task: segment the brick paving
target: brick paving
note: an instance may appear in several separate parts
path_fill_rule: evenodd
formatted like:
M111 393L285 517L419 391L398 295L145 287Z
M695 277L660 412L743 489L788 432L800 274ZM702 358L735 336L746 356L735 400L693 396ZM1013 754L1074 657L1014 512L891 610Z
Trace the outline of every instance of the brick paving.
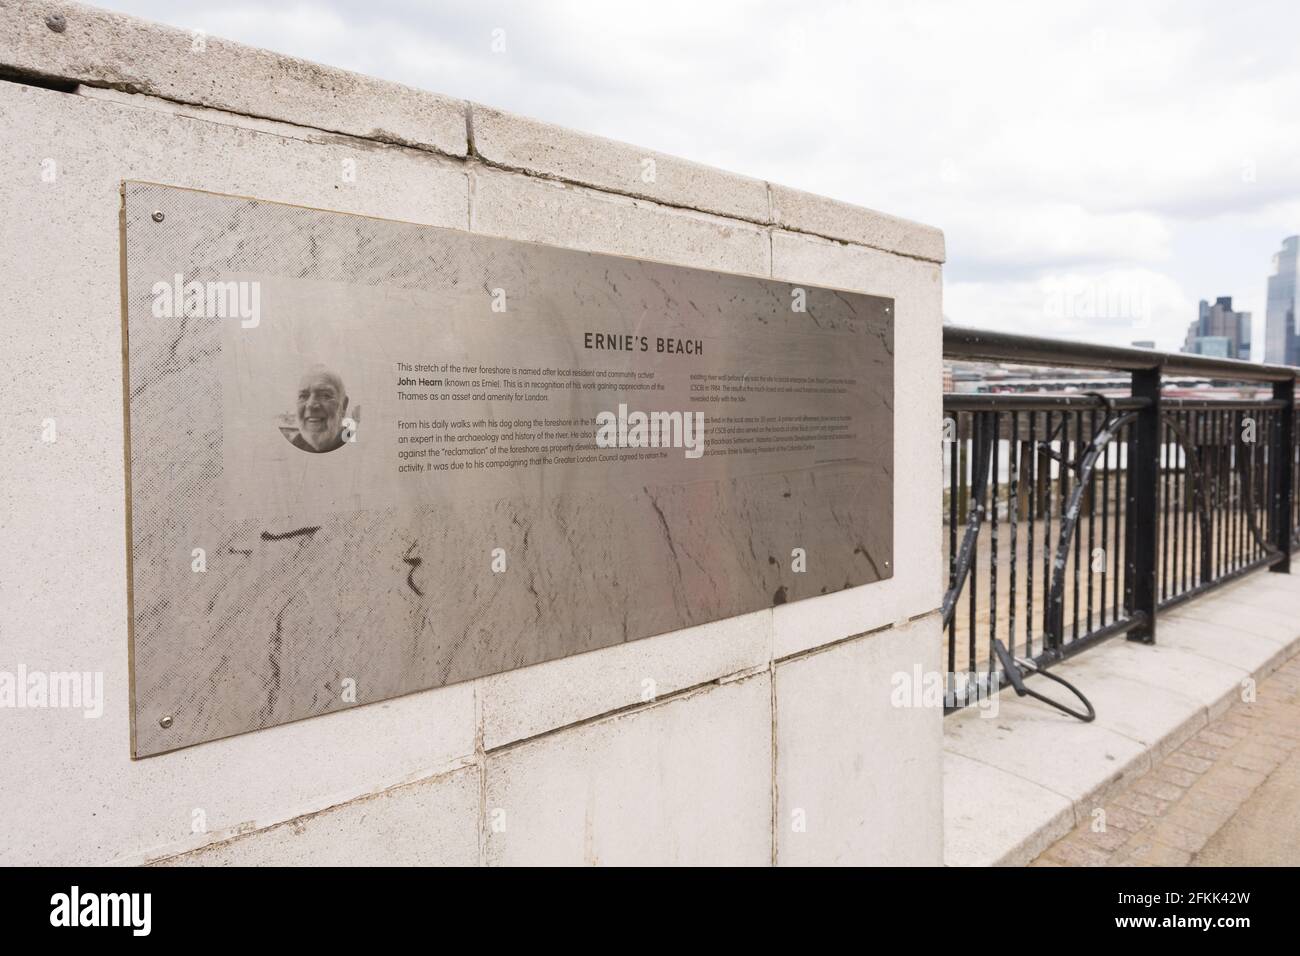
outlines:
M1300 811L1292 812L1287 819L1256 821L1257 813L1242 813L1252 819L1253 831L1244 838L1229 826L1281 766L1300 762L1300 658L1299 654L1255 686L1255 701L1237 700L1230 709L1093 812L1087 820L1029 864L1035 866L1195 866L1199 855L1217 835L1213 856L1215 863L1223 858L1225 840L1269 843L1269 827L1295 829ZM1249 853L1236 854L1250 860ZM1300 866L1300 859L1287 861Z

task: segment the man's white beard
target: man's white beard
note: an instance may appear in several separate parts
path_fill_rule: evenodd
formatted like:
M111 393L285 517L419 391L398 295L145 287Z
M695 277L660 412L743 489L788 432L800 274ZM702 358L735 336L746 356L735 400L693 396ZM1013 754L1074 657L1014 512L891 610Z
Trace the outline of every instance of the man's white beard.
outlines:
M313 448L318 450L333 445L337 441L339 430L336 423L327 423L327 427L323 430L311 432L300 426L299 431L305 442Z

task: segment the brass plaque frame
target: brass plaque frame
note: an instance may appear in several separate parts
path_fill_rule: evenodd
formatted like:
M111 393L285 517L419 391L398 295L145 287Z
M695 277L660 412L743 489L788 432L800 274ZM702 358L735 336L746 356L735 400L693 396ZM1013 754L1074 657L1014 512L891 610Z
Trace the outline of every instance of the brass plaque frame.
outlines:
M684 628L893 576L893 303L890 299L140 182L125 182L122 214L123 310L133 755L140 757Z

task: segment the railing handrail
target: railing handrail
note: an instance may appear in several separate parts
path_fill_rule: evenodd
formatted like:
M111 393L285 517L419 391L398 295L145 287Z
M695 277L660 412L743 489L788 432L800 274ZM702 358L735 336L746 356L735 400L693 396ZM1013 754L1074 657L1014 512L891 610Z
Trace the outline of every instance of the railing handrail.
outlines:
M1109 408L1125 411L1143 409L1151 404L1149 400L1122 396L1109 399L1097 394L1087 393L1055 394L1025 393L964 392L960 393L944 393L943 399L945 407L967 411L982 410L1012 411L1016 410L1104 409Z
M974 361L1133 371L1152 371L1242 381L1277 382L1294 381L1300 372L1298 368L1184 353L1171 353L1142 348L1113 346L976 329L946 324L943 328L943 353L945 358Z

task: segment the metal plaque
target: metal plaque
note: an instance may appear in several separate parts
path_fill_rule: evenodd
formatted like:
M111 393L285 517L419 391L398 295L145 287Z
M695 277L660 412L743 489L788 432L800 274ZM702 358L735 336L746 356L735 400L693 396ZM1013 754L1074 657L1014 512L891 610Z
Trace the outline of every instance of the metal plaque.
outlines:
M889 299L130 181L122 187L133 753L143 756L687 627L891 577L893 501L893 309Z

